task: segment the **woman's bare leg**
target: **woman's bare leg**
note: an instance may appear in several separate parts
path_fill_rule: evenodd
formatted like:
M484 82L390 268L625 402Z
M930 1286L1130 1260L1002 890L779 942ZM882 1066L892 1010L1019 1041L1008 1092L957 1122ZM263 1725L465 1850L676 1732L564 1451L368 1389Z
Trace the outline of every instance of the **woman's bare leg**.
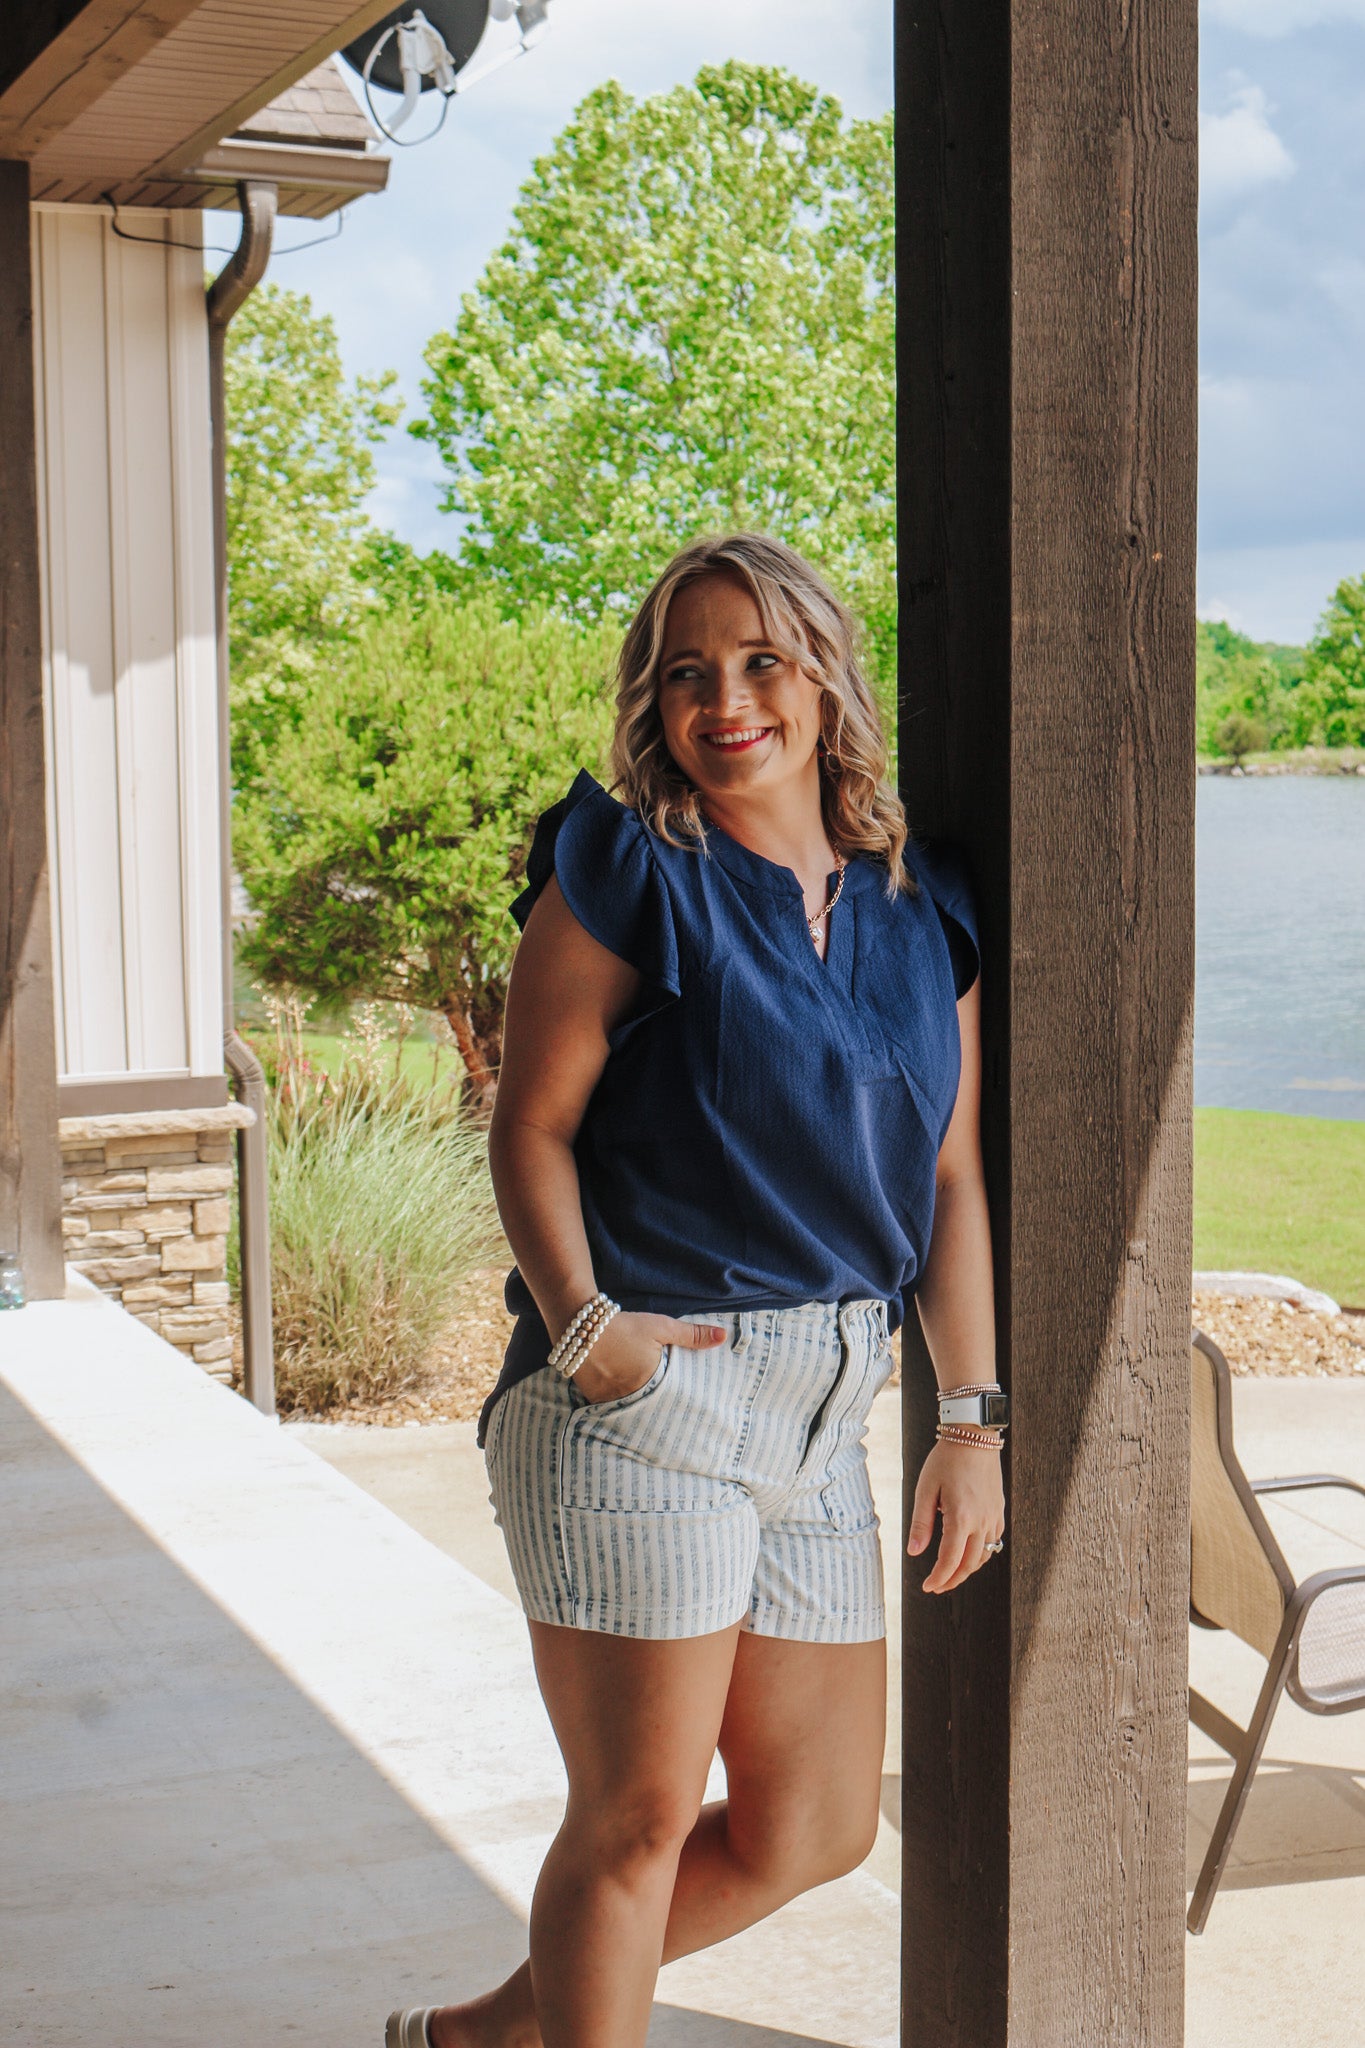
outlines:
M877 1826L885 1732L885 1642L843 1646L798 1644L743 1633L734 1647L729 1686L716 1739L726 1764L729 1798L702 1809L678 1855L658 1962L702 1949L754 1923L797 1894L857 1866L870 1852ZM616 2036L600 2033L541 2035L529 1961L493 1994L470 2005L446 2008L432 2030L436 2048L542 2048L574 2048L588 2040L615 2048ZM656 1732L634 1725L625 1741L659 1740ZM678 1644L631 1647L687 1649ZM533 1953L539 1961L533 1913Z

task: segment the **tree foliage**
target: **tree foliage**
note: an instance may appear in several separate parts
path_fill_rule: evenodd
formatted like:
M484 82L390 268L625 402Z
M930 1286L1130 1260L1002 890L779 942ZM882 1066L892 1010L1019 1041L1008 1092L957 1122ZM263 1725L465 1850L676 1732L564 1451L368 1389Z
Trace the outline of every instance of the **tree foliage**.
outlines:
M605 772L613 716L607 682L618 639L614 630L590 629L541 613L504 621L490 597L464 607L438 595L419 613L398 612L362 623L350 648L311 678L306 717L282 729L256 783L240 795L233 844L258 917L242 944L245 963L269 983L321 996L398 1000L446 1014L477 1090L488 1088L499 1056L503 997L516 931L506 909L518 888L535 817L563 794L578 766Z
M1365 746L1365 575L1344 578L1338 585L1308 649L1304 688L1310 699L1320 745L1339 746Z
M1305 730L1310 711L1303 693L1304 649L1276 643L1257 643L1224 622L1199 621L1196 630L1196 707L1197 745L1202 753L1229 755L1239 761L1246 751L1310 744L1313 735Z
M398 420L402 403L392 396L394 372L346 381L332 318L315 313L307 295L267 284L251 295L228 330L226 348L226 522L229 566L229 624L234 707L234 771L239 784L257 774L282 722L289 722L310 677L352 633L374 601L375 531L363 508L374 481L373 447Z
M537 601L590 621L634 604L673 550L700 531L754 526L796 544L823 567L865 620L872 666L887 694L895 689L893 166L890 117L845 124L835 99L779 70L731 62L659 96L637 100L613 81L591 92L522 189L510 236L463 302L454 328L428 345L427 416L410 430L436 443L449 472L445 506L468 517L462 558L486 577L508 609Z

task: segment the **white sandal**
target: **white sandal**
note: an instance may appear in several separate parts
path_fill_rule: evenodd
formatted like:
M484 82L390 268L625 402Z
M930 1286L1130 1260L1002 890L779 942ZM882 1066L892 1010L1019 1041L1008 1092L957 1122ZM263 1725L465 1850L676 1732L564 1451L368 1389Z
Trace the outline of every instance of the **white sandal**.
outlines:
M439 2008L435 2006L424 2006L396 2010L389 2015L385 2031L385 2048L431 2048L428 2026L429 2019Z

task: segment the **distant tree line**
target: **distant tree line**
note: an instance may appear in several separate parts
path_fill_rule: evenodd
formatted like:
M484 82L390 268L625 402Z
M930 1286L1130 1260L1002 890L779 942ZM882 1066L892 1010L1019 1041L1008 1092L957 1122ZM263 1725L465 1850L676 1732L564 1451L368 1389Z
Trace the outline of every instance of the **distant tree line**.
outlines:
M1340 581L1307 647L1254 641L1223 622L1199 621L1195 654L1197 743L1202 754L1240 759L1250 753L1312 747L1365 747L1365 579L1364 575Z

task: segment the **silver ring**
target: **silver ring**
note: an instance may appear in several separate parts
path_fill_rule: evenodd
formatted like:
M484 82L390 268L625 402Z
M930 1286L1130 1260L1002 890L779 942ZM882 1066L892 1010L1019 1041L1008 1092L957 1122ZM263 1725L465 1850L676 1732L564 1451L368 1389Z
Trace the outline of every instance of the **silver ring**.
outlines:
M1003 1539L993 1543L988 1543L984 1547L987 1554L998 1553L1002 1551L1004 1547Z

